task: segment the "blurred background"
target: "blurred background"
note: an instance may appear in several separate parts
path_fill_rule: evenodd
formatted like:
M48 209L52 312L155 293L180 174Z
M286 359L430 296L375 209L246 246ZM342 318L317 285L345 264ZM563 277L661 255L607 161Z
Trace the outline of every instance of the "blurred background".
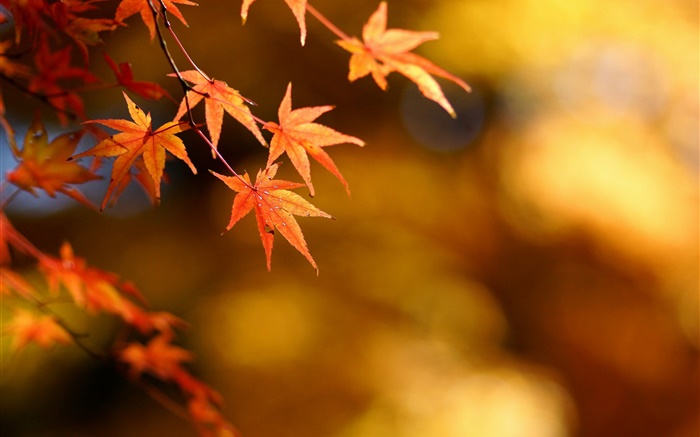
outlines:
M224 171L195 135L182 135L201 174L194 178L182 162L172 162L160 207L153 209L137 186L127 191L114 208L100 215L65 202L17 196L9 213L14 225L41 248L54 254L65 239L93 265L135 282L157 310L170 311L193 324L179 339L198 356L192 370L226 397L225 415L248 437L660 437L694 437L699 434L698 213L698 5L696 0L518 0L403 0L389 2L389 27L440 32L441 38L415 51L471 84L471 95L447 81L439 81L459 116L454 120L402 76L392 73L386 94L369 78L347 82L348 54L334 44L334 36L309 14L307 46L299 47L299 27L284 1L256 1L245 26L240 26L240 2L204 2L198 7L180 6L191 27L174 22L175 30L200 68L259 104L252 112L274 122L288 82L294 83L293 106L337 105L318 121L367 142L367 146L337 145L329 151L350 185L352 196L316 162L311 165L317 205L338 220L299 219L321 276L283 238L277 237L270 274L252 216L223 235L234 194L205 170ZM44 351L33 347L11 357L3 337L2 435L35 436L193 436L191 428L109 370L70 347ZM182 96L157 43L149 43L146 27L134 16L102 46L116 62L132 61L137 79L159 81L178 99ZM219 148L238 171L256 172L265 163L266 153L248 132L227 115ZM315 0L310 3L348 34L356 36L379 2ZM120 89L86 95L87 113L95 118L128 118ZM37 102L3 85L9 119L22 137ZM153 114L154 124L168 121L177 109L173 102L135 101ZM81 319L74 322L107 343L113 324ZM110 82L112 75L97 49L90 60L99 75ZM96 183L81 188L98 204L106 186ZM279 172L282 179L300 180L288 160ZM14 165L3 144L3 172ZM189 68L181 56L175 56L181 69Z

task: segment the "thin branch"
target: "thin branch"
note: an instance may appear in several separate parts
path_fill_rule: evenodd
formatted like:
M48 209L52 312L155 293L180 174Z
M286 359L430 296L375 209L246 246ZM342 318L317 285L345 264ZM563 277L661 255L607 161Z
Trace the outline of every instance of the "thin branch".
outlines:
M54 103L50 101L50 97L46 95L37 93L4 74L0 73L0 78L1 78L17 88L21 91L30 96L39 100L50 107L55 111L60 112L66 115L69 119L74 120L78 119L77 114L63 108L58 107Z
M71 90L67 90L53 93L43 94L45 97L50 98L63 97L68 95L71 93L76 93L93 91L106 89L119 87L121 84L114 82L116 83L102 84L82 87Z
M138 381L131 381L136 385L137 385L142 389L155 401L174 415L186 421L193 423L192 419L187 412L182 406L158 389L140 380Z
M205 79L211 81L211 79L199 69L191 59L175 34L170 25L167 15L167 9L162 0L158 0L161 6L162 10L160 14L153 3L153 0L148 0L153 15L156 22L156 27L159 43L173 71L177 77L182 87L190 126L205 142L215 154L224 164L227 169L236 177L245 182L243 178L234 170L204 133L199 128L197 124L194 120L188 96L188 91L196 92L206 98L212 98L206 93L202 93L195 90L184 80L172 56L169 51L158 22L158 17L161 16L166 27L172 34L183 52L190 62ZM258 122L266 123L249 113Z
M0 210L4 210L11 201L20 193L20 189L17 189L9 195L10 196L5 197L0 194L0 197L2 197L2 201L0 204ZM10 184L7 180L3 181L3 185L1 190L0 193Z

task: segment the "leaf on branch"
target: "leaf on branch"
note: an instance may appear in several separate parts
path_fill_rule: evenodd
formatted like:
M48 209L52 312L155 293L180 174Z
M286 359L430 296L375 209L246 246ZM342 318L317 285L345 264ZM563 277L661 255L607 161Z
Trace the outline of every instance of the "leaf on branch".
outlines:
M204 78L201 73L194 70L180 72L182 78L193 85L193 89L187 92L181 103L177 114L174 119L179 120L187 113L188 103L190 109L197 105L205 97L205 116L207 127L211 136L211 140L214 147L218 145L225 111L245 127L250 130L262 145L268 146L249 109L244 103L249 100L240 95L238 91L228 86L225 82ZM176 78L175 74L168 75Z
M18 295L24 298L30 298L34 296L35 292L32 286L21 276L8 268L0 267L0 296L14 294Z
M32 73L30 67L24 64L14 61L8 52L14 45L13 40L6 40L1 42L0 43L0 74L10 78L16 77L18 78L27 79L31 77Z
M85 308L92 313L104 312L118 316L126 323L137 328L141 333L148 334L155 331L163 333L173 331L175 327L186 326L185 322L168 313L162 312L148 312L128 298L129 296L143 303L145 299L133 285L127 282L122 282L116 274L88 266L83 258L76 257L69 243L64 243L60 250L60 259L49 256L43 256L40 260L39 268L45 277L52 295L58 295L62 286L70 295L73 301L78 307Z
M110 31L116 28L115 21L110 19L94 18L89 18L78 15L97 9L93 4L102 0L62 0L53 4L46 10L54 21L56 28L61 30L74 41L80 50L86 65L88 60L88 51L87 46L93 46L102 42L99 36L99 32Z
M184 144L176 134L189 129L189 124L182 122L167 122L157 129L152 130L150 113L146 114L130 100L126 93L123 93L133 121L108 119L87 121L86 123L97 123L122 132L102 141L92 148L70 158L77 159L87 156L117 156L113 164L110 182L101 209L105 208L109 201L111 196L117 192L124 178L130 177L130 170L139 158L143 159L147 172L155 187L154 199L157 204L160 198L160 185L165 164L166 150L187 164L196 175L196 169L188 157Z
M45 0L36 0L10 1L4 0L0 3L4 7L9 9L14 21L15 33L15 42L19 45L24 30L26 29L31 40L37 32L37 29L42 30L46 27L42 17L46 11L46 4Z
M36 196L35 188L42 189L51 197L55 197L57 192L67 195L89 207L95 208L80 191L68 185L71 184L79 184L101 178L92 172L76 163L67 160L75 150L84 132L80 131L61 135L49 143L46 130L37 113L25 137L23 150L12 149L13 153L19 161L18 166L7 174L7 180L22 189Z
M77 67L71 64L71 55L72 47L68 46L58 51L52 51L46 38L42 38L34 59L35 65L39 74L34 76L27 87L32 92L45 96L49 104L58 110L57 114L63 125L67 122L67 114L80 117L84 116L82 99L75 92L65 89L61 82L65 80L79 80L85 84L99 82L98 78L91 73L84 67Z
M301 33L300 37L301 45L304 46L307 32L305 21L305 15L307 0L285 0L285 1L293 13L298 23ZM243 0L241 11L242 22L245 24L248 14L248 9L256 0Z
M371 74L377 84L382 90L386 90L387 86L386 76L393 71L402 74L418 85L419 89L424 96L436 102L442 107L454 118L456 115L451 105L444 95L440 85L432 78L431 74L447 79L457 84L469 93L471 89L464 81L439 67L422 57L409 52L424 42L437 39L439 35L435 32L418 32L400 29L386 29L387 19L387 4L383 1L364 26L362 34L363 42L355 37L345 40L340 40L336 43L351 53L349 76L350 82Z
M124 62L117 65L105 51L104 57L109 66L115 74L118 83L138 95L149 100L158 100L164 96L174 101L174 99L157 83L145 81L135 81L130 62Z
M342 134L326 126L312 122L324 113L332 110L333 106L306 107L293 110L291 100L292 84L290 83L287 88L286 94L280 105L278 113L280 125L270 121L262 127L275 134L271 140L267 168L283 153L286 152L292 163L306 183L309 188L311 196L315 194L310 175L310 164L307 154L312 157L341 181L349 196L350 192L347 183L329 155L324 151L322 147L346 143L352 143L364 147L364 142L358 138Z
M155 27L156 25L152 10L149 4L149 0L122 0L116 10L115 19L119 24L125 25L124 20L137 13L139 13L144 23L149 30L151 40L155 39ZM157 9L159 15L162 13L159 7L161 3L166 7L167 13L171 14L176 17L186 26L188 25L184 17L177 7L175 3L184 5L197 6L197 3L187 0L154 0L153 2Z
M56 343L70 343L71 337L65 329L58 324L55 318L47 315L40 316L23 309L16 309L13 317L4 327L4 331L13 337L12 350L18 352L25 347L28 343L33 342L44 348L48 348L52 346Z
M171 380L178 374L182 372L181 363L191 361L194 357L192 353L184 349L171 345L172 335L168 334L160 334L151 339L146 346L136 342L131 342L125 347L117 353L119 359L129 365L132 378L137 379L142 373L147 372L165 381Z
M301 229L293 215L333 218L330 215L315 207L299 195L287 190L304 186L303 184L273 179L280 164L274 164L258 172L254 185L246 172L241 178L237 176L230 177L211 172L230 188L238 193L234 199L230 221L226 229L230 230L238 221L254 209L256 217L258 230L265 250L268 270L271 270L271 254L273 246L274 232L276 228L290 244L303 254L318 273L318 268L309 251Z

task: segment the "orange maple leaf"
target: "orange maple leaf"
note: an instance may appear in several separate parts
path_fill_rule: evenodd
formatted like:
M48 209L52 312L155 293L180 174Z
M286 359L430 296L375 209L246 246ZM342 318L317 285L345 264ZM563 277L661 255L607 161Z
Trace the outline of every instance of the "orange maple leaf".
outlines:
M56 343L69 343L71 340L70 335L57 322L52 316L38 316L29 311L21 309L16 309L13 318L4 326L4 331L13 336L12 350L18 352L22 349L30 342L35 342L45 349Z
M150 113L146 114L130 100L126 93L123 93L131 116L134 121L108 119L88 121L84 123L98 123L122 132L102 141L92 148L70 158L77 159L87 156L117 156L112 169L111 179L104 199L101 208L104 209L113 193L119 188L123 179L129 176L130 169L138 158L142 157L148 173L155 186L155 199L158 203L160 196L160 185L165 164L166 150L186 163L196 175L196 169L188 157L184 144L177 134L190 128L185 122L167 122L157 129L152 129Z
M24 298L32 298L35 294L34 290L30 284L21 276L17 273L7 268L0 267L0 296L7 294L16 294Z
M280 124L269 122L262 127L275 134L270 143L269 157L267 164L268 168L285 150L292 163L304 180L309 188L311 196L315 194L310 175L310 165L307 153L322 165L342 182L348 194L350 194L348 184L330 157L322 148L328 146L346 143L352 143L364 147L364 142L358 138L342 134L326 126L312 122L324 113L332 110L333 106L306 107L292 110L291 94L292 84L290 83L280 105L278 113Z
M301 45L304 46L307 32L305 21L305 13L307 0L285 0L285 1L293 13L299 25L301 34L300 37ZM244 25L247 19L249 6L256 0L243 0L241 11L241 15Z
M58 191L88 206L93 207L80 191L67 184L79 184L101 178L89 170L73 162L67 161L77 146L84 132L80 131L61 135L49 143L46 130L37 113L25 137L23 149L19 151L14 144L10 141L11 148L15 157L20 161L17 167L7 174L7 180L22 189L36 196L35 187L44 190L49 196L54 197Z
M248 107L244 104L247 100L236 90L230 87L224 82L206 78L200 73L194 70L180 72L181 77L194 85L192 90L187 92L181 103L177 114L174 119L179 121L187 112L187 100L191 109L206 96L205 107L205 115L207 127L211 136L212 143L216 148L219 140L225 111L253 133L260 143L267 147L267 144L260 131ZM175 77L174 73L170 75L171 77Z
M362 34L363 42L355 37L349 39L336 41L340 46L351 53L349 76L350 82L370 74L381 89L386 91L387 85L386 76L390 73L395 71L402 74L418 85L419 89L424 96L436 102L453 117L457 116L449 102L445 97L440 86L429 74L432 74L452 81L469 93L471 89L468 84L456 76L438 67L426 59L409 52L424 42L437 39L439 35L435 32L418 32L400 29L386 29L387 19L387 4L383 0L363 28Z
M330 215L315 207L299 195L287 190L304 186L303 184L273 179L280 164L274 164L258 172L255 184L252 184L247 173L240 177L236 176L230 177L211 172L230 188L238 193L234 199L230 221L226 229L230 229L254 208L259 232L266 254L268 271L271 267L271 256L275 228L300 252L304 255L318 273L318 267L310 254L302 232L293 215L333 218Z
M145 372L149 373L165 381L169 380L173 378L182 371L180 362L191 361L193 358L193 354L187 350L171 345L172 334L168 333L162 333L151 339L145 347L139 343L131 342L124 348L118 352L119 359L130 366L130 373L133 378L136 378Z
M139 12L144 23L149 30L151 41L155 36L155 20L148 0L122 0L117 9L115 16L115 20L120 24L124 25L123 20ZM162 0L162 4L166 7L167 12L175 16L186 26L188 25L184 17L175 4L176 3L186 5L197 6L197 4L188 0ZM159 15L162 12L158 10ZM158 4L158 2L153 3Z

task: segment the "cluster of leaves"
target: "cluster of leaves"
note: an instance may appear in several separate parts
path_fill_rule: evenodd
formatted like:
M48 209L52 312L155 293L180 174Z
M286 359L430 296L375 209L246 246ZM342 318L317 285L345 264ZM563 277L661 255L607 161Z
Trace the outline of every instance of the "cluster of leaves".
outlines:
M183 322L171 314L148 311L143 297L133 285L121 281L117 275L88 266L84 259L75 257L68 242L62 246L59 258L45 254L15 230L3 210L20 190L36 195L40 189L52 197L61 192L88 207L96 208L75 186L100 178L96 173L108 157L113 159L110 181L100 209L110 207L132 181L138 182L156 205L160 200L161 183L166 179L165 166L167 153L187 164L194 174L198 171L189 158L186 146L178 134L192 129L231 174L211 173L235 192L228 230L253 209L269 270L275 232L279 232L319 272L295 216L333 218L290 190L306 186L313 197L310 156L336 177L350 194L349 184L324 148L341 144L365 145L363 141L314 121L334 107L321 106L292 109L292 83L279 104L278 121L265 121L253 114L245 97L222 81L211 78L193 62L169 23L170 15L188 24L178 5L196 6L190 0L121 0L113 17L94 18L104 11L99 0L0 0L9 17L0 12L0 23L14 20L15 36L0 43L0 79L53 110L63 124L80 122L80 129L50 140L38 112L19 148L0 93L0 123L17 164L2 182L3 203L0 213L0 293L15 299L14 317L4 326L4 333L13 337L13 350L19 351L31 342L47 347L57 343L74 343L94 356L122 364L132 380L143 383L143 375L177 386L182 393L188 416L204 435L230 435L236 432L220 414L221 396L189 373L184 364L194 358L191 352L171 344ZM307 11L338 37L338 45L350 53L349 81L370 75L384 91L389 73L398 72L416 83L422 93L454 116L454 111L432 75L447 78L469 92L468 84L410 51L424 42L437 38L437 33L387 29L387 4L382 2L362 29L362 39L348 36L304 0L285 0L299 24L301 45L305 44ZM135 104L128 92L148 100L172 97L157 83L136 80L129 63L116 63L106 52L103 57L116 77L108 83L88 70L89 47L99 44L103 36L127 25L124 21L137 14L148 28L151 40L158 40L165 58L183 89L183 98L172 120L154 128L150 115ZM91 314L107 313L119 318L136 339L132 341L119 340L108 353L92 351L81 337L52 311L52 305L64 295L76 306ZM246 127L263 146L269 148L267 161L253 182L247 173L238 174L219 151L224 112ZM114 87L121 87L130 119L91 119L85 113L82 94ZM48 292L42 293L11 266L11 250L35 259ZM273 179L285 153L304 183ZM191 62L192 70L179 70L165 43L168 36ZM93 137L95 145L82 153L75 153L81 138ZM204 100L204 123L196 122L192 109ZM254 0L242 0L241 15L244 23ZM93 157L89 167L80 164L80 159ZM262 131L273 133L269 145ZM11 185L19 191L5 195ZM99 125L118 132L106 133Z
M16 354L31 342L47 348L57 344L74 344L96 359L113 364L158 400L171 408L183 405L181 414L190 419L202 435L232 436L237 432L221 415L222 398L217 392L195 377L182 364L193 359L192 353L172 344L178 328L186 327L186 323L170 313L150 311L145 298L133 284L121 281L117 275L88 265L84 259L75 256L69 243L62 244L59 257L49 255L39 250L15 229L4 214L0 212L0 295L8 301L14 298L25 305L13 305L13 316L3 325L3 333L12 337L12 349ZM121 320L123 329L112 349L105 352L95 350L83 336L72 329L52 309L57 305L71 304L94 317L101 314L108 314ZM43 284L34 284L11 268L10 249L37 260L37 272L43 277ZM176 385L180 390L182 398L179 402L166 397L144 377Z

